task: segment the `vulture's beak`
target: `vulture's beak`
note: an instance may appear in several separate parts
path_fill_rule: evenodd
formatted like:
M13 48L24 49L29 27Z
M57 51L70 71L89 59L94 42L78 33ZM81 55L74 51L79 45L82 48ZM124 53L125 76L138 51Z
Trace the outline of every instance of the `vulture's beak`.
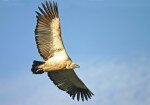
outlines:
M76 68L80 68L80 66L76 64L75 67Z

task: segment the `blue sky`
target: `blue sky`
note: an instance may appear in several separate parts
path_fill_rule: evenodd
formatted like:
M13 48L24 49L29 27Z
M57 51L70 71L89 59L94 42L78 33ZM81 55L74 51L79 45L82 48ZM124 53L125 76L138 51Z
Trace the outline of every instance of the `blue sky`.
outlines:
M34 31L36 23L36 16L35 12L44 0L0 0L0 49L1 47L0 54L0 105L71 105L77 105L75 104L84 105L150 105L150 30L150 0L75 0L57 0L59 8L59 12L61 19L62 36L68 53L73 60L79 64L81 68L75 71L78 75L95 95L87 102L77 102L76 100L72 100L66 93L58 89L48 78L46 74L40 75L33 75L30 70L33 60L42 60L37 51L34 36Z

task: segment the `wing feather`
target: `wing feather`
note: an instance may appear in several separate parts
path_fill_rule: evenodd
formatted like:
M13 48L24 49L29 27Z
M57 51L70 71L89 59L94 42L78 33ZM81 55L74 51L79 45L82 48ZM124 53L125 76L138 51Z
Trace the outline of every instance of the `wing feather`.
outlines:
M60 22L58 11L57 3L53 2L53 3L45 1L47 2L44 5L42 2L42 7L43 8L39 7L38 6L39 12L36 11L37 15L36 18L37 16L37 23L35 31L35 38L39 54L43 57L44 60L48 60L48 58L54 55L54 52L63 50L64 48L64 47L61 35ZM68 56L67 53L66 55Z
M60 70L58 71L54 71L48 72L48 75L49 77L58 88L62 90L67 92L70 96L71 97L74 99L77 95L77 100L79 101L81 97L82 101L90 99L92 96L93 95L94 95L86 86L78 77L74 71L75 70Z

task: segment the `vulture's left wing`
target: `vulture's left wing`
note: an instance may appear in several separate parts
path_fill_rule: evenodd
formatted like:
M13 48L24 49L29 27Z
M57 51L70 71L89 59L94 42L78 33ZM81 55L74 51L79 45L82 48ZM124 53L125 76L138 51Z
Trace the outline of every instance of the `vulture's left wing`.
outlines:
M75 70L60 70L58 71L54 71L48 72L48 75L49 77L58 88L67 92L70 96L71 97L74 99L77 94L77 99L79 102L80 98L80 96L83 102L85 98L87 101L89 97L90 99L92 96L93 95L94 95L86 86L78 77L74 71Z

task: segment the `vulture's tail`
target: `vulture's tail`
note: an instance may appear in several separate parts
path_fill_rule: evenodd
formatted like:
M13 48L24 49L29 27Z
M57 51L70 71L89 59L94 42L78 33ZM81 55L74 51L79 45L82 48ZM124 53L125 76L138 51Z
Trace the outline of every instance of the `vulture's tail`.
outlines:
M46 62L36 61L34 59L31 71L34 73L32 74L41 74L45 72L41 69L43 68L38 67L41 65L45 63Z

